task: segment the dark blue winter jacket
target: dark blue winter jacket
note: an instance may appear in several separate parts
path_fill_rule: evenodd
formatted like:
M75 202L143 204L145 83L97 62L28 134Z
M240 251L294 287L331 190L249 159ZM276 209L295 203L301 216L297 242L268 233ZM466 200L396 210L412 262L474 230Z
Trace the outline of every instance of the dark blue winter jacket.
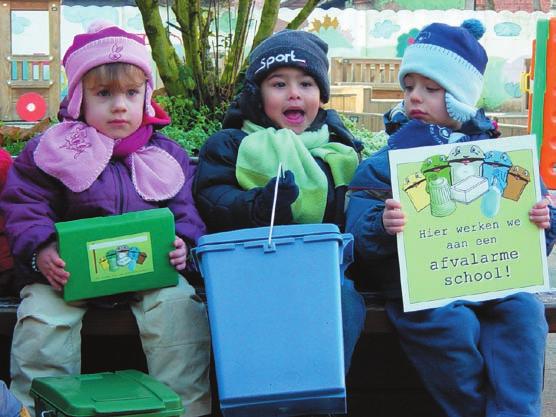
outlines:
M211 136L202 147L200 151L194 186L194 194L198 209L207 226L209 232L216 232L246 228L265 226L269 224L269 219L263 223L254 213L254 202L263 188L259 187L248 190L242 189L236 180L236 164L239 146L246 134L241 128L243 121L242 113L231 110L224 122L224 129ZM342 229L344 224L345 195L347 187L335 187L330 168L323 160L317 158L316 161L328 178L329 189L323 223L334 223ZM352 147L357 151L361 151L361 145L346 128L336 112L332 110L319 110L317 117L308 130L318 130L325 122L329 129L331 142L338 142Z
M455 142L490 139L499 136L492 123L485 116L483 112L478 111L476 118L464 124L458 132L454 132L449 129L424 123L418 120L412 120L402 124L388 139L387 145L360 164L349 187L349 202L346 214L346 232L354 234L355 254L355 261L350 270L350 275L356 282L359 289L377 290L382 291L387 298L401 298L399 269L397 251L396 236L386 233L382 221L385 200L392 197L392 191L388 153L390 149L400 149L434 145ZM547 250L551 250L556 234L556 210L551 207L552 228L546 230ZM543 196L547 190L541 185Z

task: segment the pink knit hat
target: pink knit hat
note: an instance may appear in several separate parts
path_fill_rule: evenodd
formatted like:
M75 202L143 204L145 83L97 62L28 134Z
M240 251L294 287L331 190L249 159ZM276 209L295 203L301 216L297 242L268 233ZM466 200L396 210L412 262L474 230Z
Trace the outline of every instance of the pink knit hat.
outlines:
M68 80L68 96L69 100L67 110L70 117L77 120L79 118L83 94L82 79L85 74L93 68L104 64L121 62L132 64L142 69L147 78L145 98L145 112L150 116L154 116L155 112L151 105L153 85L150 53L141 37L135 34L129 33L109 22L99 21L91 23L86 33L75 36L73 42L64 55L63 62Z

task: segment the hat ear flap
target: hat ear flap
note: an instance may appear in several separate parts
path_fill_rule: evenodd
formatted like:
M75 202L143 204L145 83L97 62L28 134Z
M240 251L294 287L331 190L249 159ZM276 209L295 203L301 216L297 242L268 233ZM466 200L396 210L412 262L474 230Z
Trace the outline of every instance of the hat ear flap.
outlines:
M155 110L151 103L153 93L153 89L149 82L147 81L146 85L145 96L145 107L144 111L148 116L153 117L155 116Z
M239 107L244 118L262 127L274 127L273 122L269 119L264 110L261 88L254 82L250 80L245 80L243 88L238 100Z
M453 119L459 122L464 123L474 117L478 109L474 107L457 100L453 95L446 91L445 94L445 98L446 108L449 116Z
M80 81L76 86L70 97L67 108L67 112L71 119L78 120L80 115L83 93L82 82Z

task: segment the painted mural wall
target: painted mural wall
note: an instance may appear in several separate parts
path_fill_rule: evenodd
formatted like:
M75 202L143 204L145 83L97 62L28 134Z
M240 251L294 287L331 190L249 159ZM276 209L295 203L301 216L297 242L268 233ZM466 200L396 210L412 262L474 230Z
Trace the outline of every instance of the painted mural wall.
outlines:
M329 57L354 57L387 58L401 57L405 49L412 41L420 29L432 22L440 22L452 25L459 25L465 19L476 18L482 21L486 29L481 42L487 52L489 60L485 75L485 85L480 103L491 111L516 109L516 103L522 96L519 86L520 77L525 68L525 59L530 58L532 53L532 41L536 35L536 23L538 19L548 19L551 15L541 12L536 13L453 10L444 11L434 10L402 11L344 10L331 9L327 11L317 10L312 14L305 28L316 33L330 45ZM295 11L283 10L279 16L287 21L295 15Z
M525 59L531 57L531 44L535 36L537 19L549 19L549 14L541 12L508 12L453 10L384 11L348 9L316 9L302 28L314 32L329 44L329 57L354 57L387 58L401 57L405 49L423 26L436 21L458 26L466 18L476 18L482 21L486 28L486 32L481 41L490 59L485 76L485 86L480 103L490 111L501 110L515 110L515 103L523 97L519 87L520 74L525 70ZM61 47L62 55L69 46L74 35L82 32L94 19L103 19L111 21L134 33L144 34L141 16L137 7L62 6L61 23ZM12 12L12 49L32 54L29 45L43 49L48 45L37 41L43 38L37 31L43 24L41 16L26 12ZM233 32L235 17L226 13L220 16L220 32ZM297 14L297 10L280 9L278 29L282 28ZM184 55L178 31L171 29L171 38L179 54ZM68 85L62 72L62 97ZM257 18L255 14L248 45L255 30ZM163 7L160 14L165 20L167 11ZM170 9L168 16L170 21L175 21Z

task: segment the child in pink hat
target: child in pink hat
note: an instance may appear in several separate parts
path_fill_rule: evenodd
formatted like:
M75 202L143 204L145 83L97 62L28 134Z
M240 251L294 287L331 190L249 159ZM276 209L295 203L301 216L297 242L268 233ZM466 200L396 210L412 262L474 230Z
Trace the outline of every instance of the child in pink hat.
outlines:
M191 192L193 169L185 150L155 130L171 122L169 118L151 99L153 88L150 54L142 38L110 24L96 23L85 33L75 37L63 60L68 80L68 96L62 109L63 121L29 142L14 164L7 181L0 205L5 214L7 231L18 271L17 281L21 298L11 351L11 391L33 412L33 404L29 390L32 379L39 376L79 374L81 370L81 324L88 305L84 302L67 304L59 292L71 278L57 250L55 222L167 207L174 213L176 236L168 261L179 271L185 270L188 251L205 231L205 227L195 207ZM206 311L191 285L181 276L176 287L141 292L134 295L130 304L136 318L150 374L180 394L188 417L210 414L209 364L210 344Z

